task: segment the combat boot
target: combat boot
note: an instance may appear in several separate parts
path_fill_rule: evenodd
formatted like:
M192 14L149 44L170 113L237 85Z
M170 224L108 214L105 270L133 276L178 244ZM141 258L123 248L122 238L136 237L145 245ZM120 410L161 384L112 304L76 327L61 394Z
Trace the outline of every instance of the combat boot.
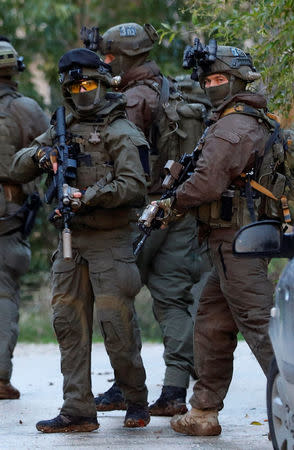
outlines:
M173 430L184 434L196 436L215 436L221 434L221 427L218 421L218 412L215 410L201 410L193 408L184 415L180 416L179 415L172 418L170 423Z
M150 416L148 408L148 406L142 406L134 403L130 403L128 406L126 414L124 421L124 426L130 428L143 427L147 426L150 421Z
M20 393L14 386L13 387L9 381L0 380L0 400L3 399L17 399L20 397Z
M61 414L56 417L50 420L39 421L36 425L37 430L46 433L76 432L88 432L93 431L99 428L99 424L96 417L87 417L77 416L61 415Z
M122 392L115 382L111 388L102 394L98 395L94 400L95 400L96 408L97 411L103 411L122 410L126 410L127 408Z
M151 405L150 405L149 409L150 415L155 416L173 416L177 414L184 414L187 412L186 401L186 389L178 387L170 386L163 386L161 394L157 401Z

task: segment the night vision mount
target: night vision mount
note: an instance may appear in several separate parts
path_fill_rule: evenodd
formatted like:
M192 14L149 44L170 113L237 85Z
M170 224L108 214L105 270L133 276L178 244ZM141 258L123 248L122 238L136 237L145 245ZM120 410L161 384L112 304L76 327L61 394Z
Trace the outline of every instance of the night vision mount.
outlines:
M99 32L99 27L96 27L88 28L85 26L83 26L80 31L80 36L86 48L90 50L95 52L99 49L102 38Z
M193 46L187 46L184 51L183 62L183 68L187 70L193 68L191 79L198 81L198 68L201 67L206 71L212 63L214 63L216 59L217 49L217 43L215 39L210 39L208 45L204 46L200 41L201 40L195 37Z

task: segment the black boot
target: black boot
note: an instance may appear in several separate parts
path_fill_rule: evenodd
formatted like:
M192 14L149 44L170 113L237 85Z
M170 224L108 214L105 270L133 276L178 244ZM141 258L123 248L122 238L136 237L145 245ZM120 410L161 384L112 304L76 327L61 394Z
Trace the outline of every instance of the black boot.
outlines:
M124 426L129 428L144 427L150 422L150 416L148 408L148 406L142 406L134 403L130 403L128 406L126 414L124 421Z
M76 431L79 432L89 432L95 430L99 428L99 424L96 417L82 417L78 416L58 415L58 416L50 420L39 421L36 425L37 430L46 433L72 432Z
M118 384L114 383L111 388L102 394L99 395L95 398L96 410L99 411L125 410L127 409L125 401L122 393L120 389L117 385Z
M177 414L184 414L187 412L186 401L186 389L178 387L170 386L163 386L161 394L157 401L151 405L150 405L149 409L150 415L155 416L173 416Z

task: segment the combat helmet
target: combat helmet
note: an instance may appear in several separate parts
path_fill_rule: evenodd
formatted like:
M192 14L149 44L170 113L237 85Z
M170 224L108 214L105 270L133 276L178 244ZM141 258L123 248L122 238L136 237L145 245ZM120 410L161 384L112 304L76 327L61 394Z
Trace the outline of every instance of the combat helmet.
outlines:
M59 68L59 78L61 85L63 96L67 105L72 112L82 114L86 114L91 113L97 109L105 95L107 88L112 85L113 79L110 73L111 69L109 65L105 64L95 52L84 48L77 48L69 51L60 58L58 66ZM73 94L71 86L85 80L92 80L97 81L96 88L83 93L77 92Z
M114 75L120 75L131 67L140 65L144 62L153 46L154 42L158 39L158 35L154 27L150 24L145 24L142 26L136 23L125 23L112 27L103 34L102 39L99 45L100 50L103 55L111 55L115 58L110 63Z
M0 36L0 75L5 77L14 75L19 72L22 72L25 68L23 61L23 57L20 57L8 39L4 36Z
M199 64L197 68L198 77L202 87L203 85L205 77L217 73L225 73L231 75L248 83L255 81L261 77L260 73L258 73L253 65L251 55L238 48L230 46L217 46L216 57L214 61L210 64Z

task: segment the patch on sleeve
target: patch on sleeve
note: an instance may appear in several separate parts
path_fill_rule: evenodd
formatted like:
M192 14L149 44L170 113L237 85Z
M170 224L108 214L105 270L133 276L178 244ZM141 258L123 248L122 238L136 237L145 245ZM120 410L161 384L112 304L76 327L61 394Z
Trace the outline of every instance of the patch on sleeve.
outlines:
M234 144L238 143L240 140L240 136L234 132L222 129L216 129L213 133L215 137L217 137Z

